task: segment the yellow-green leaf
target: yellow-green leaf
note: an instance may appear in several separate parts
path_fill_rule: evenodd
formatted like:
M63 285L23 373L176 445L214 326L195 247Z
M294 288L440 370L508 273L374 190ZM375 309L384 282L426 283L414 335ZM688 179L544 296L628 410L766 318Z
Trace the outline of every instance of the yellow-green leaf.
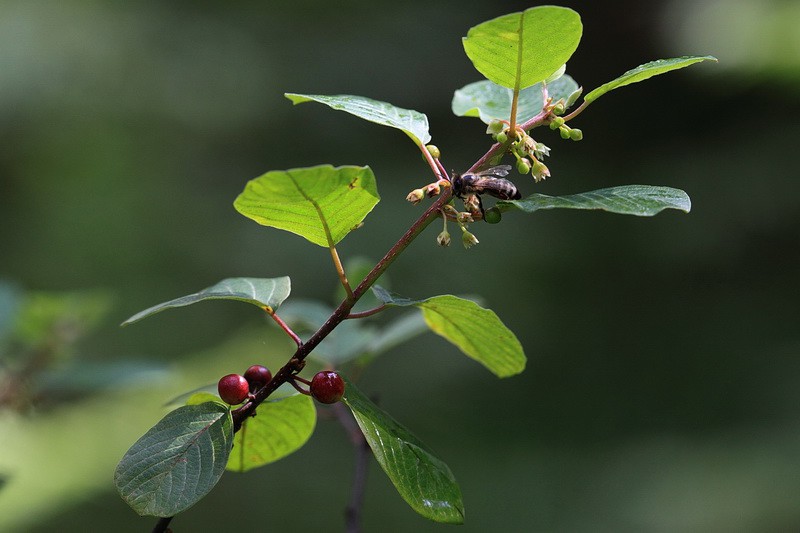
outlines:
M227 470L242 472L274 462L294 452L305 444L313 432L316 421L316 409L310 396L297 394L272 401L266 401L257 408L257 416L246 419L234 438L234 447L227 464Z
M582 25L579 14L570 9L556 6L540 6L496 18L471 28L463 41L465 51L477 70L488 79L499 85L512 89L520 90L547 79L568 61L577 48L582 34Z
M295 233L320 246L327 247L337 244L351 231L360 225L369 213L380 200L374 175L370 167L321 165L312 167L269 172L248 182L245 189L233 203L238 212L262 225L273 227Z
M526 357L518 339L502 322L493 311L483 308L473 301L450 295L435 296L424 300L413 300L395 295L378 286L374 286L373 291L377 297L388 305L403 306L415 306L420 309L429 328L455 345L466 355L481 363L498 377L508 377L522 372L526 364Z

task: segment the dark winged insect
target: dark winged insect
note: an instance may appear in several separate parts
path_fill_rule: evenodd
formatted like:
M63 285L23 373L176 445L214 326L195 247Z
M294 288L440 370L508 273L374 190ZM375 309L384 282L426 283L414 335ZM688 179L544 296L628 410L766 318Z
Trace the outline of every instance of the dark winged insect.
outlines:
M463 200L468 196L474 194L477 198L482 215L484 212L480 194L488 194L502 200L516 200L521 198L521 194L516 186L509 180L504 178L511 169L511 165L500 165L477 172L463 174L453 173L452 182L453 194Z

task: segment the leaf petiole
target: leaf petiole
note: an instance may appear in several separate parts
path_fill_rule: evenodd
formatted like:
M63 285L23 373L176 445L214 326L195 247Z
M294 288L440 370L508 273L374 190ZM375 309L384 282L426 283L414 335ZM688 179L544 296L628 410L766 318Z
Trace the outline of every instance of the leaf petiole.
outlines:
M271 317L297 345L298 349L303 343L299 336L273 311L269 308L265 308L265 310Z

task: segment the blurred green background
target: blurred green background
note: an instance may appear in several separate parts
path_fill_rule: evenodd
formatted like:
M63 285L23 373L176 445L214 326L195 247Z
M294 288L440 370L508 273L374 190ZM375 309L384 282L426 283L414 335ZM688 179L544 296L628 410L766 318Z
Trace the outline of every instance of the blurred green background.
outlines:
M479 294L518 335L530 359L524 375L499 381L437 337L425 335L379 359L362 377L361 386L448 462L462 486L468 516L463 531L793 531L800 530L800 178L796 161L800 127L800 3L777 0L560 2L582 13L585 36L567 71L589 90L648 60L691 54L715 54L721 63L696 66L611 93L574 121L584 132L583 143L562 142L548 130L536 136L552 148L549 181L516 180L524 193L566 194L632 182L684 188L693 200L693 213L666 212L652 219L570 211L507 216L501 225L472 227L482 244L472 250L436 247L436 223L389 270L393 289L414 298L446 293ZM340 254L378 259L422 210L403 201L406 193L430 180L424 164L404 135L310 103L294 108L282 93L359 94L425 112L447 168L465 169L489 147L480 122L450 114L452 91L480 78L464 54L459 40L473 24L535 4L515 2L235 2L120 2L3 0L0 4L0 313L9 322L26 305L31 319L52 295L71 294L48 369L25 387L35 402L9 402L0 412L0 531L149 531L155 520L136 516L114 493L112 468L132 442L162 416L168 399L259 361L277 367L292 348L252 307L217 301L167 313L121 330L117 323L147 306L201 289L229 276L292 276L294 297L330 299L337 284L326 251L292 235L261 227L234 212L231 204L247 180L270 170L326 163L372 165L383 200L361 229L342 242ZM176 531L278 530L336 531L348 496L353 453L341 427L321 419L310 444L283 461L243 476L228 474L207 498L174 521ZM414 515L373 461L365 507L365 531L435 531L444 528ZM21 368L7 350L0 371Z

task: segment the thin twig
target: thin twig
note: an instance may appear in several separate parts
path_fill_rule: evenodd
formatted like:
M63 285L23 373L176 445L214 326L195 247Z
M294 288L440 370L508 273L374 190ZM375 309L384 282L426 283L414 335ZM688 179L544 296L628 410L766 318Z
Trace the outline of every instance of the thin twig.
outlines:
M271 309L266 309L267 312L273 319L292 339L296 343L298 347L302 345L302 340L273 310L271 313Z
M346 293L348 298L353 299L353 294L352 289L348 280L343 266L338 254L338 252L335 246L331 244L329 248L331 255L337 274L344 289Z
M381 304L381 305L372 309L366 311L353 313L348 314L345 318L348 319L355 319L368 317L378 313L382 311L386 308L386 304Z
M336 403L332 407L337 419L347 432L354 447L355 459L351 496L345 511L345 521L347 533L360 533L362 529L361 518L364 500L370 454L370 448L363 434L347 408L342 403Z

